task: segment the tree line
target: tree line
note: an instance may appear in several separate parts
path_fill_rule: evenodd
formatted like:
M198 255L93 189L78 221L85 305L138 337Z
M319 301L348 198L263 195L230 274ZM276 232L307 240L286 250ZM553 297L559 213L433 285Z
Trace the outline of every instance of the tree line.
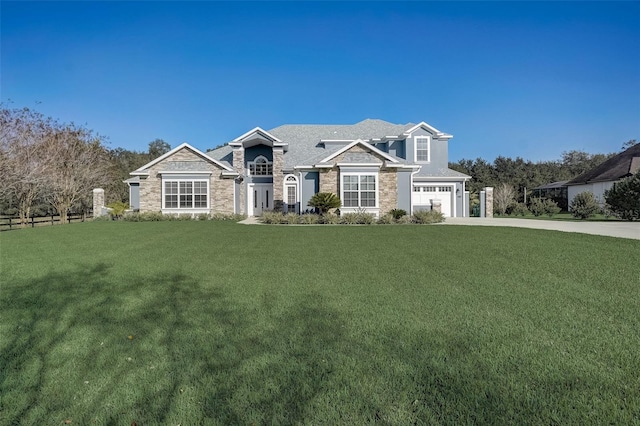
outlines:
M451 169L470 175L471 179L467 184L467 189L472 193L479 193L483 187L492 187L497 188L507 185L513 188L515 201L520 202L529 201L532 189L549 183L570 180L591 169L615 155L617 153L601 154L591 154L580 150L564 151L561 159L549 161L533 162L517 157L515 159L499 156L491 163L481 158L473 160L463 159L454 163L448 163ZM527 197L525 201L525 192Z
M79 213L86 212L92 205L92 189L99 187L104 188L107 204L119 202L124 203L129 201L128 187L123 181L130 177L129 173L170 150L171 146L161 138L150 141L148 152L140 152L119 148L107 149L107 139L87 128L73 123L62 123L28 108L11 109L0 103L0 214L17 214L24 223L31 216L59 214L64 221L69 210ZM596 166L616 153L592 154L582 151L574 150L562 153L562 158L554 161L532 162L519 157L515 159L499 156L492 163L480 158L474 160L464 159L454 163L449 163L449 167L471 176L466 188L473 194L479 193L482 188L488 186L498 188L507 185L513 188L513 199L522 203L533 188L552 182L569 180ZM631 139L623 148L633 145L637 141Z
M85 213L92 205L92 189L99 187L105 188L107 202L128 201L128 187L122 181L128 178L130 172L170 150L170 145L160 139L151 142L147 153L131 151L120 148L110 150L106 146L106 138L85 127L71 123L62 123L29 108L13 109L0 105L0 214L18 215L23 224L32 216L59 214L64 224L70 211Z

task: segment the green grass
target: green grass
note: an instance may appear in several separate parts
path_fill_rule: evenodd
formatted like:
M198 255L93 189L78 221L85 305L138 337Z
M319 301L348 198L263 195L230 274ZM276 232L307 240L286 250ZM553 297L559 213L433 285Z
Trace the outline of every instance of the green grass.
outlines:
M116 424L357 424L640 424L640 241L516 228L436 226L251 226L209 221L128 223L95 222L0 233L0 424Z

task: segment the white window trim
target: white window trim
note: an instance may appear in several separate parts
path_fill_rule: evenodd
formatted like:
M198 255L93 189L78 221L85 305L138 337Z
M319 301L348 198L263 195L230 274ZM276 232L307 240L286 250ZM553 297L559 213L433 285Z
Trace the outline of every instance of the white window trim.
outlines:
M362 210L377 214L379 213L380 194L379 185L379 174L377 171L363 172L352 172L346 171L340 173L340 198L342 202L341 212L357 212ZM375 205L363 207L361 206L344 206L344 176L358 176L358 179L362 176L374 176L375 186ZM362 192L360 188L360 178L358 182L359 187L358 192Z
M414 154L415 162L418 163L430 163L431 151L431 137L429 136L422 135L420 136L414 136ZM420 140L426 140L427 142L427 160L418 160L418 141Z
M161 180L162 213L209 213L211 204L210 179L195 179L173 178L169 178ZM180 203L179 182L206 182L206 187L207 203L206 207L191 207L185 208L179 207ZM167 182L178 182L178 207L166 207L166 196L165 186ZM194 192L193 197L192 203L195 202L195 194Z
M261 155L259 155L252 161L247 163L248 169L248 175L251 176L268 177L272 177L273 175L273 162L268 160L267 158ZM260 175L252 174L251 171L251 165L255 165L260 159L264 160L264 161L267 165L271 165L271 169L272 173L267 175Z
M286 206L289 213L288 194L288 187L292 186L295 188L296 200L296 204L293 211L294 213L298 213L298 206L300 202L300 187L298 177L293 174L288 174L284 176L283 183L283 198L287 198L283 201ZM288 178L293 178L295 182L287 182Z

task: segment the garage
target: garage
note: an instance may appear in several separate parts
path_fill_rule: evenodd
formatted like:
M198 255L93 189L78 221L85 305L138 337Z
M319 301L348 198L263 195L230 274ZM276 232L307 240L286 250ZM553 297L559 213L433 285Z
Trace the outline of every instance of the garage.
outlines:
M429 210L432 208L432 200L436 199L441 201L441 211L445 217L452 217L454 210L454 185L444 184L432 185L434 184L413 184L412 201L412 206L414 211L422 209Z

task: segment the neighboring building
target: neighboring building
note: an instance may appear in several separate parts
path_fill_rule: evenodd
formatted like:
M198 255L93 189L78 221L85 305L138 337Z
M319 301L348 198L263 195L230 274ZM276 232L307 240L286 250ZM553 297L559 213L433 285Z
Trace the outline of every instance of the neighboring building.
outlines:
M566 183L568 189L567 193L569 206L577 194L583 192L592 192L600 204L604 205L604 191L611 189L616 182L624 178L631 176L640 170L640 144L636 144L617 155L605 161L596 167L582 174L570 181Z
M547 198L555 201L562 210L568 210L567 181L559 181L540 186L532 189L531 198Z
M465 190L465 182L471 177L448 168L448 143L452 135L441 132L426 123L399 125L380 120L368 119L353 125L285 125L266 131L257 127L222 146L204 153L185 143L134 171L129 179L131 208L141 211L160 211L167 213L238 213L258 217L265 209L300 213L306 211L309 199L317 192L334 192L342 199L341 212L369 212L378 216L396 208L403 209L410 213L419 209L429 209L439 204L444 216L468 216L468 194Z

